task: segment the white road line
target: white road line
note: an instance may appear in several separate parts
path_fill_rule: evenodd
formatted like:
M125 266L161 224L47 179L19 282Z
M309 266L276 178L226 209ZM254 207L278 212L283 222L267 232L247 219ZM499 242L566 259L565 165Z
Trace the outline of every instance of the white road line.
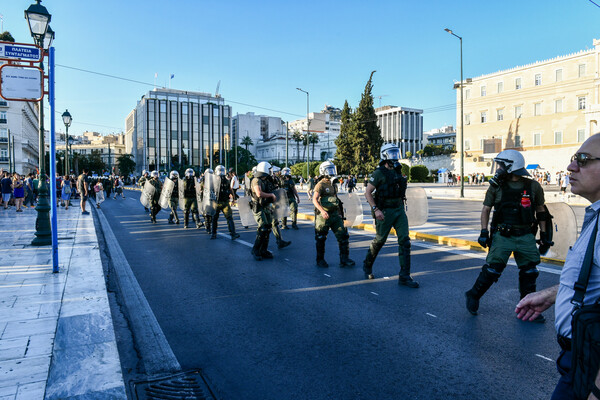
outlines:
M391 278L386 276L384 277L383 278L383 279L388 280Z
M238 239L233 240L232 242L236 242L246 246L250 248L251 248L255 245L245 241L238 238ZM222 233L218 233L219 236L223 237L230 238L230 235L228 234Z
M375 292L369 292L374 295L379 296L379 294Z
M324 273L325 276L330 277L331 277L331 275L325 274Z
M291 261L289 259L286 258L283 260L287 261Z
M437 316L433 314L429 313L427 313L425 314L434 318L437 318Z
M536 354L534 355L545 360L553 362L555 361L553 360L552 359L539 354Z

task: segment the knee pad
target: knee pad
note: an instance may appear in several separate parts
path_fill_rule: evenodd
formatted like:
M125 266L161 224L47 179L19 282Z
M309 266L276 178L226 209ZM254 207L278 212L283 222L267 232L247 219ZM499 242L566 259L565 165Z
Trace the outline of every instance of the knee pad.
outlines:
M526 265L518 268L520 269L519 273L519 276L523 278L536 279L539 275L539 271L536 267L537 263L530 263Z
M485 264L482 268L482 272L485 274L495 282L497 282L498 279L501 275L506 265L502 264Z
M327 237L327 234L325 233L315 233L315 239L318 241L325 241Z
M404 250L406 251L406 250L410 251L411 247L411 245L410 238L406 237L407 238L404 238L401 244Z

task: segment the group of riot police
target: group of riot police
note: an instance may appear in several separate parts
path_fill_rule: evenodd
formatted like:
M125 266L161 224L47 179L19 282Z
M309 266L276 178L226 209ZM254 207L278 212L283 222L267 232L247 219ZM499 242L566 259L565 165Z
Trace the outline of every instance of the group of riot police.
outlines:
M472 288L465 293L467 310L473 315L477 314L481 297L501 275L513 253L519 270L519 287L521 298L535 291L541 254L545 254L552 244L552 217L545 206L543 189L535 180L529 179L523 156L517 150L504 150L494 159L497 169L487 191L481 216L481 234L477 242L483 247L490 247L486 262ZM376 231L363 262L363 271L366 279L374 279L373 267L377 256L386 241L393 227L397 235L399 265L398 284L411 288L418 288L420 284L411 278L411 246L406 208L407 178L401 173L400 150L396 144L385 144L381 147L379 167L371 174L365 189L365 197L371 209ZM170 210L169 223L180 223L177 213L178 204L184 211L184 228L188 228L189 212L198 229L204 225L212 240L216 237L219 212L225 216L232 240L240 236L236 233L229 200L235 200L223 165L218 165L214 172L208 168L197 181L191 168L186 171L184 179L180 179L174 170L163 186L158 178L158 172L147 173L138 181L147 194L149 211L153 223L167 195ZM283 239L281 229L287 229L287 219L291 216L291 229L298 229L297 220L299 198L295 183L289 168L282 169L279 177L274 176L269 162L261 162L244 177L246 196L237 202L242 226L257 225L256 236L250 253L258 261L274 258L268 249L270 234L274 233L279 250L288 246L292 243ZM328 160L319 166L319 176L310 196L315 209L316 266L323 268L329 267L325 257L325 243L330 229L338 240L340 267L352 267L356 264L349 256L349 234L344 222L344 211L334 179L337 175L336 166ZM538 226L540 230L540 240L535 240ZM544 317L540 315L536 321L544 323ZM199 210L202 210L204 222L200 221ZM490 214L493 207L494 215L490 223Z

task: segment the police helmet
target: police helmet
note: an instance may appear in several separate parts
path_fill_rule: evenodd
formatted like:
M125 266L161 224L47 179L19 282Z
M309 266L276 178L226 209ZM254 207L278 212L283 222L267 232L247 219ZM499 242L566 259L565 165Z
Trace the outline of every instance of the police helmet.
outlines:
M142 176L144 176L148 174L148 171L144 169L142 172Z
M252 169L252 173L254 177L256 174L257 167L255 165Z
M178 171L174 170L170 172L170 179L173 180L177 179L179 176Z
M187 177L191 177L195 176L195 172L192 168L188 168L187 170L186 168L185 175Z
M155 170L151 172L150 175L153 178L158 178L159 176L159 175L158 171L155 171Z
M207 168L204 172L204 176L206 176L208 174L212 174L214 173L212 169L211 168Z
M291 169L287 167L286 167L281 170L281 175L284 176L291 176Z
M522 176L530 176L525 167L525 160L522 154L516 150L510 149L500 152L494 159L494 161L504 168L507 173Z
M336 166L330 161L324 161L319 167L319 174L323 176L325 176L332 177L337 175L337 173Z
M396 161L400 160L401 156L400 150L396 144L392 143L387 143L382 146L380 150L380 155L381 161Z
M226 174L226 170L224 166L222 165L218 165L215 169L215 175L220 176L225 176Z
M270 171L272 167L270 163L263 161L264 162L260 162L256 167L255 177L261 177L270 175Z

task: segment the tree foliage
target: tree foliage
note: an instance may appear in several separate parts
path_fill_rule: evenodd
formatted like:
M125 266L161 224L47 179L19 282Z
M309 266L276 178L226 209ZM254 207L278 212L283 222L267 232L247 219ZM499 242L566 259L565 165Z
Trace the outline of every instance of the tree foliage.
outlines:
M0 34L0 41L11 42L15 43L15 40L9 31L5 31Z
M410 168L410 177L409 181L412 182L429 182L430 180L428 176L429 176L429 171L427 167L423 165L416 165Z
M306 162L302 163L297 163L290 167L292 175L297 176L303 176L305 180L307 178ZM320 161L314 161L309 163L309 167L310 175L314 177L318 175L318 170L321 163Z
M353 163L353 156L351 140L353 130L352 109L349 107L347 99L341 113L341 124L340 133L336 139L335 142L337 148L334 161L338 171L345 173L349 172Z
M118 165L119 173L124 176L128 176L134 172L136 164L133 158L133 154L124 154L120 156L116 160Z

